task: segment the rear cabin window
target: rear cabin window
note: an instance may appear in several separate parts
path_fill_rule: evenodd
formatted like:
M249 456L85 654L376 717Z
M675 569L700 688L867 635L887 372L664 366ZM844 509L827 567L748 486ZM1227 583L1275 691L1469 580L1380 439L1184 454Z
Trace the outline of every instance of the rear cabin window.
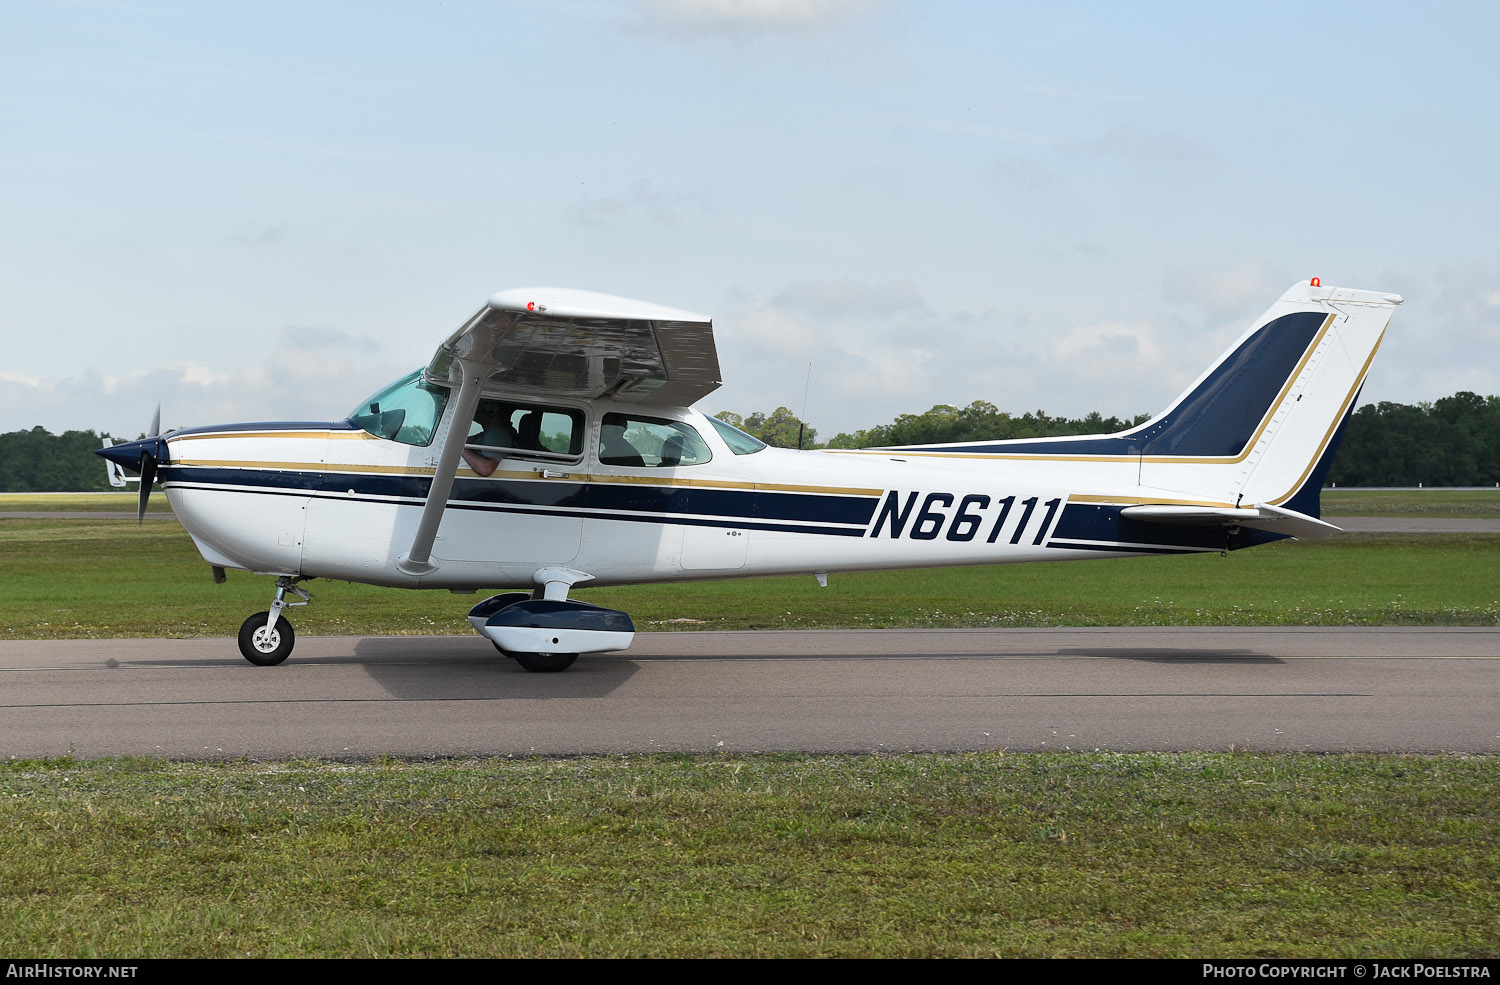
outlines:
M676 421L619 414L606 414L601 421L599 460L601 464L640 467L674 467L704 464L711 460L712 454L700 435L691 426Z

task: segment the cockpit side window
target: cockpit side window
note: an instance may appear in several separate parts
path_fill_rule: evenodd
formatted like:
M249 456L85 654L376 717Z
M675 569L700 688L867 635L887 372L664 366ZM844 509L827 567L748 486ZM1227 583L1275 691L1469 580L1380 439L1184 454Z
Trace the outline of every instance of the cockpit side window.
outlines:
M699 434L689 425L676 421L611 413L602 418L600 433L599 460L601 464L637 467L677 467L703 464L711 461L712 453Z
M531 404L510 400L485 398L478 402L466 447L473 449L502 449L509 455L566 456L576 458L581 456L585 432L583 411L569 408Z
M375 436L415 446L431 445L439 421L450 395L450 389L433 385L422 379L420 369L400 379L368 398L348 416L350 422Z

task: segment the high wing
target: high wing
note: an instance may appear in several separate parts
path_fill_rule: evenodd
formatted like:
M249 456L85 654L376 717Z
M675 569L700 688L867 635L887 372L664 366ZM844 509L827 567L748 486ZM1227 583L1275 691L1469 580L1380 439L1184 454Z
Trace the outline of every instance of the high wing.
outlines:
M586 399L604 396L647 404L689 406L721 386L720 371L709 316L621 297L567 289L541 288L499 292L439 347L424 375L438 385L457 385L455 360L464 358L485 368L483 387L502 387Z
M617 296L559 288L535 288L498 292L442 344L424 373L428 382L452 388L456 399L448 401L446 433L412 547L397 564L405 573L421 575L435 570L430 555L481 391L490 388L520 389L532 394L589 399L605 397L645 404L688 406L719 387L721 379L709 316Z

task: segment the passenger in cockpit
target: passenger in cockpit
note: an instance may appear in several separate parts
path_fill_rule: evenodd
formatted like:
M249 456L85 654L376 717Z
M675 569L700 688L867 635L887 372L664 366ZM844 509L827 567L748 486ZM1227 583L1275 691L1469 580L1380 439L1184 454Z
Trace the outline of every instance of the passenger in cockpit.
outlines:
M604 464L640 467L646 465L638 450L625 436L625 425L616 423L606 423L601 428L601 438L599 460Z

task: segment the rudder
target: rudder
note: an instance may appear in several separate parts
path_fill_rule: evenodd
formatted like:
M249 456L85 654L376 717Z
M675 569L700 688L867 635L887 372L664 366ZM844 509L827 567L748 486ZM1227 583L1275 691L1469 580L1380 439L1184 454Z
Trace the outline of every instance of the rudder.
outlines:
M1321 288L1299 283L1283 299L1309 305L1316 304L1332 316L1327 329L1279 405L1274 408L1265 427L1243 462L1236 493L1246 504L1266 504L1292 509L1310 516L1320 516L1318 496L1328 468L1396 305L1402 302L1398 295L1338 288ZM1305 300L1292 296L1305 293Z

